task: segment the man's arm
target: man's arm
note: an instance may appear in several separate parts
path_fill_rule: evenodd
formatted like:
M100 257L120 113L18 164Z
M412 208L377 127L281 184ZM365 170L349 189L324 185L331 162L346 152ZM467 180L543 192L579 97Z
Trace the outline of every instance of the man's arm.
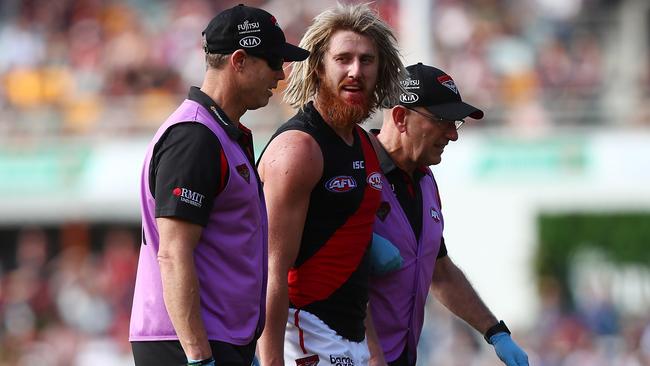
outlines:
M173 325L186 356L191 359L200 360L210 358L212 354L201 315L200 310L199 285L193 258L193 252L198 243L202 230L201 226L177 219L161 217L156 219L160 237L160 246L157 259L159 263L162 282L164 302Z
M433 293L443 305L482 334L484 334L498 322L496 318L483 302L463 273L447 255L437 260L431 287ZM494 346L498 357L508 366L528 366L528 358L526 354L511 338L509 332L499 331L490 337L489 342Z
M482 334L499 321L496 318L484 303L464 274L447 255L436 261L431 289L439 302Z
M261 364L265 366L284 365L284 337L289 308L288 285L288 272L295 262L299 249L311 193L323 173L323 158L319 146L312 137L302 131L288 131L279 135L270 143L260 161L259 172L264 185L264 190L269 221L269 267L266 309L266 323L264 331L258 343Z

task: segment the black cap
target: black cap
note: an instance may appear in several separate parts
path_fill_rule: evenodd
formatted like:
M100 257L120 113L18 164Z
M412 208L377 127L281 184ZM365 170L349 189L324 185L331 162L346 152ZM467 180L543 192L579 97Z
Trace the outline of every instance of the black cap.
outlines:
M231 53L239 49L243 49L252 54L266 54L280 57L287 61L302 61L310 55L308 51L294 45L287 43L283 32L279 26L275 17L264 10L240 4L234 7L224 10L213 18L203 32L203 46L206 53L217 54L226 54Z
M457 87L452 78L443 71L434 67L429 66L420 63L406 67L410 77L401 83L407 92L400 95L400 105L408 107L423 107L436 116L448 120L459 120L468 117L479 119L483 118L484 112L462 101L460 94Z

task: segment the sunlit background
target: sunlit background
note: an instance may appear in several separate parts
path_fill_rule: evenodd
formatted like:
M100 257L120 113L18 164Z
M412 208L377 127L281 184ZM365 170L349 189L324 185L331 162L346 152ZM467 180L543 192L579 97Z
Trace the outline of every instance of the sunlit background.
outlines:
M433 167L442 195L446 242L452 259L463 269L495 314L506 321L536 366L650 366L650 2L646 0L416 0L379 0L372 4L395 29L406 65L420 61L443 69L453 76L465 100L485 110L486 119L464 125L458 141L447 146L441 165ZM190 85L200 84L204 67L199 35L212 16L239 1L177 0L1 0L0 5L0 331L0 365L133 365L127 335L140 231L138 180L147 142L155 130L185 96ZM431 300L420 346L419 366L500 365L491 347L475 332ZM273 13L291 42L298 42L314 15L336 3L331 1L270 0L245 2ZM243 120L253 131L258 155L274 129L294 113L280 98L282 84L268 107L244 115ZM377 115L363 126L378 126Z

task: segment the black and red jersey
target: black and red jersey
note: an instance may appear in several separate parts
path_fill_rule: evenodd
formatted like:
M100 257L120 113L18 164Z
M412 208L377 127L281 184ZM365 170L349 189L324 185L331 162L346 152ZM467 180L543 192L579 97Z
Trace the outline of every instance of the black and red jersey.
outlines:
M319 145L323 156L324 165L323 174L310 195L310 200L299 251L293 267L289 273L289 294L291 306L307 311L317 316L340 335L351 341L361 342L365 336L364 322L368 297L368 279L369 271L367 252L372 235L372 227L380 200L381 184L379 164L367 134L361 127L355 127L353 145L349 145L339 137L331 127L325 123L313 104L309 103L289 121L279 128L274 137L287 130L300 130L312 136Z

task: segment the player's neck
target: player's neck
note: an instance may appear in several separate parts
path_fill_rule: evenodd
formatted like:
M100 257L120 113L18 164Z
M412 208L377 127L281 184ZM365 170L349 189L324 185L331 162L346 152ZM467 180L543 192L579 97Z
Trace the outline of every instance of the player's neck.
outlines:
M347 145L352 146L354 142L354 132L355 124L348 124L343 126L336 123L330 118L321 104L317 99L314 103L314 106L319 113L324 122L330 126L334 131Z

